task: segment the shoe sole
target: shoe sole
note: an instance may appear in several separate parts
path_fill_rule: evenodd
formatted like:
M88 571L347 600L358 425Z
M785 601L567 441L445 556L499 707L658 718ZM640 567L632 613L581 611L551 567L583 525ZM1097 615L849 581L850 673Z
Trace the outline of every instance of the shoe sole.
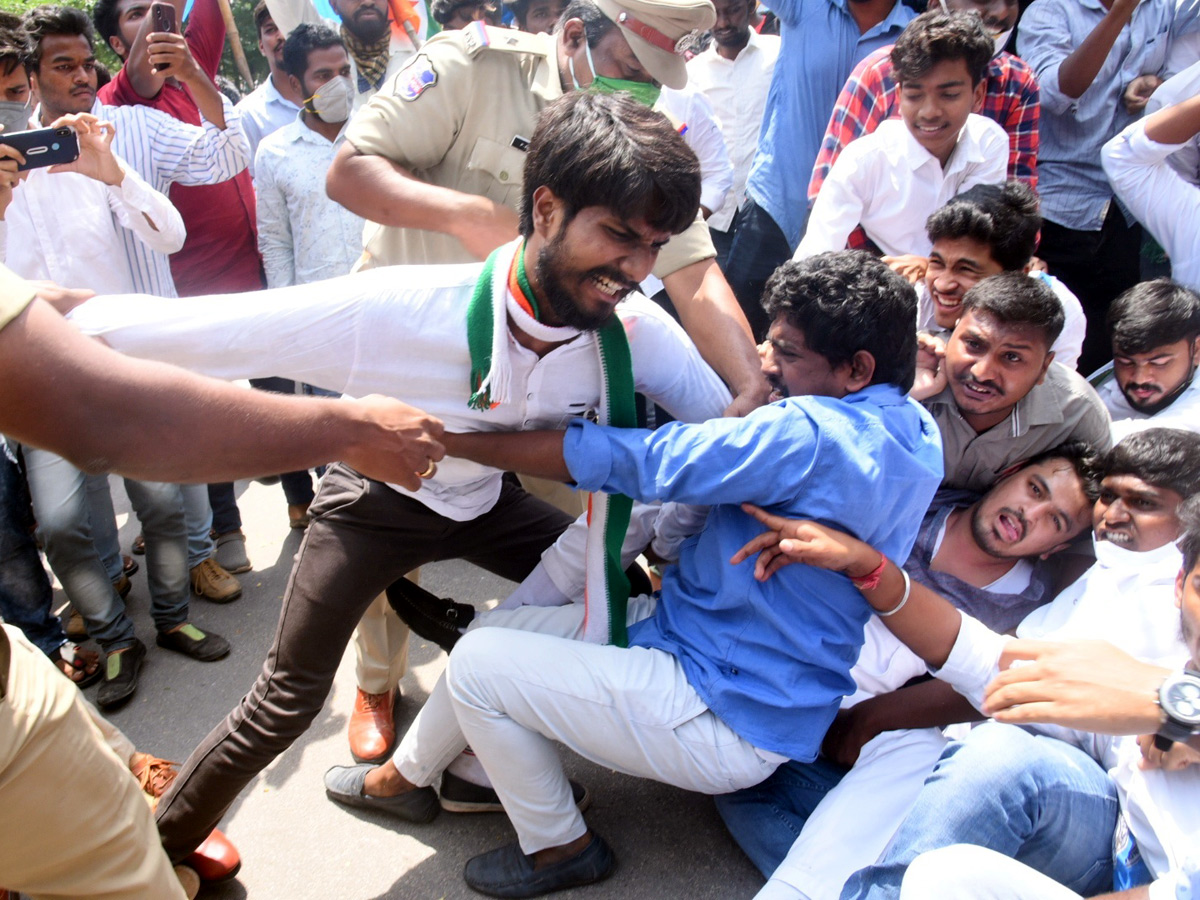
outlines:
M175 652L190 659L203 662L210 662L217 661L226 657L231 651L231 647L219 653L215 654L198 655L163 642L156 637L156 642L157 646L168 651Z
M214 597L200 592L193 588L192 595L209 601L218 604L224 604L232 602L240 598L243 592L241 589L230 595L222 597Z
M345 807L386 814L394 818L415 824L428 824L436 818L440 810L436 800L418 816L412 816L401 814L398 810L378 801L379 798L369 798L359 795L351 796L335 792L327 787L325 791L327 798Z

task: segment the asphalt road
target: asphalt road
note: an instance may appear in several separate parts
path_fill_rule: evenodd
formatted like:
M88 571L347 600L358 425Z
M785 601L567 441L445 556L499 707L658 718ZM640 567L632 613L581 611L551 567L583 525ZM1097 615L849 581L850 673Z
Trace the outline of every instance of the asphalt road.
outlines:
M515 838L504 815L441 815L430 825L407 825L374 813L347 810L326 800L321 777L330 766L350 763L345 727L354 695L353 650L346 650L328 704L308 732L246 788L221 825L241 851L244 866L235 881L203 890L203 900L318 900L477 898L461 879L462 866L471 857ZM266 656L300 534L288 528L285 501L279 486L239 483L240 504L254 570L239 577L245 590L240 600L224 606L193 598L192 620L225 636L234 647L230 656L216 663L197 663L154 646L144 569L136 575L128 606L149 653L138 691L129 704L109 716L143 750L180 762L251 686ZM568 774L590 786L594 797L587 821L613 845L619 866L608 882L556 895L597 900L652 898L751 898L763 880L725 832L709 798L602 769L565 751ZM464 562L425 566L421 580L430 591L481 607L507 594L513 585ZM398 714L400 730L410 721L441 672L446 658L439 648L415 638ZM113 479L113 496L120 515L122 547L128 549L137 531L118 479Z

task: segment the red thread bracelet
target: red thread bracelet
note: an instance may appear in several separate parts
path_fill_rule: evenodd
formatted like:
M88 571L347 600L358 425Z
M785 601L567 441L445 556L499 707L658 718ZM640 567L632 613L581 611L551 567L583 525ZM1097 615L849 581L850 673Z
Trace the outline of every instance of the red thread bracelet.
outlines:
M885 555L881 554L881 560L877 567L865 576L857 577L851 577L852 583L860 590L871 590L878 587L883 573L886 567L887 559Z

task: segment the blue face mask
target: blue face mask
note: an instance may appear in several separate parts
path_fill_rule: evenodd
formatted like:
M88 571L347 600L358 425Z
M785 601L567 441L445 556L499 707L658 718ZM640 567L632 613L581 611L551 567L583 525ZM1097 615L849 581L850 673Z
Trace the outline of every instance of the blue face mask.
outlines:
M585 38L585 50L589 67L593 74L593 80L587 89L601 93L625 92L647 107L653 107L661 94L661 87L652 83L607 77L597 74L590 47ZM575 74L573 57L569 57L569 66L574 87L580 89L580 85Z

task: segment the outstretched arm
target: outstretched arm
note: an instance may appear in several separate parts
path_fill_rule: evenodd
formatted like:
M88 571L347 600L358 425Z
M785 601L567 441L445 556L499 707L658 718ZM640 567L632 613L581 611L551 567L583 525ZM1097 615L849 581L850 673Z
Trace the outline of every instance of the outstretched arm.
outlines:
M443 444L447 455L466 459L504 471L511 471L561 482L569 482L573 480L565 461L563 451L564 431L532 431L503 433L447 433L443 435Z

